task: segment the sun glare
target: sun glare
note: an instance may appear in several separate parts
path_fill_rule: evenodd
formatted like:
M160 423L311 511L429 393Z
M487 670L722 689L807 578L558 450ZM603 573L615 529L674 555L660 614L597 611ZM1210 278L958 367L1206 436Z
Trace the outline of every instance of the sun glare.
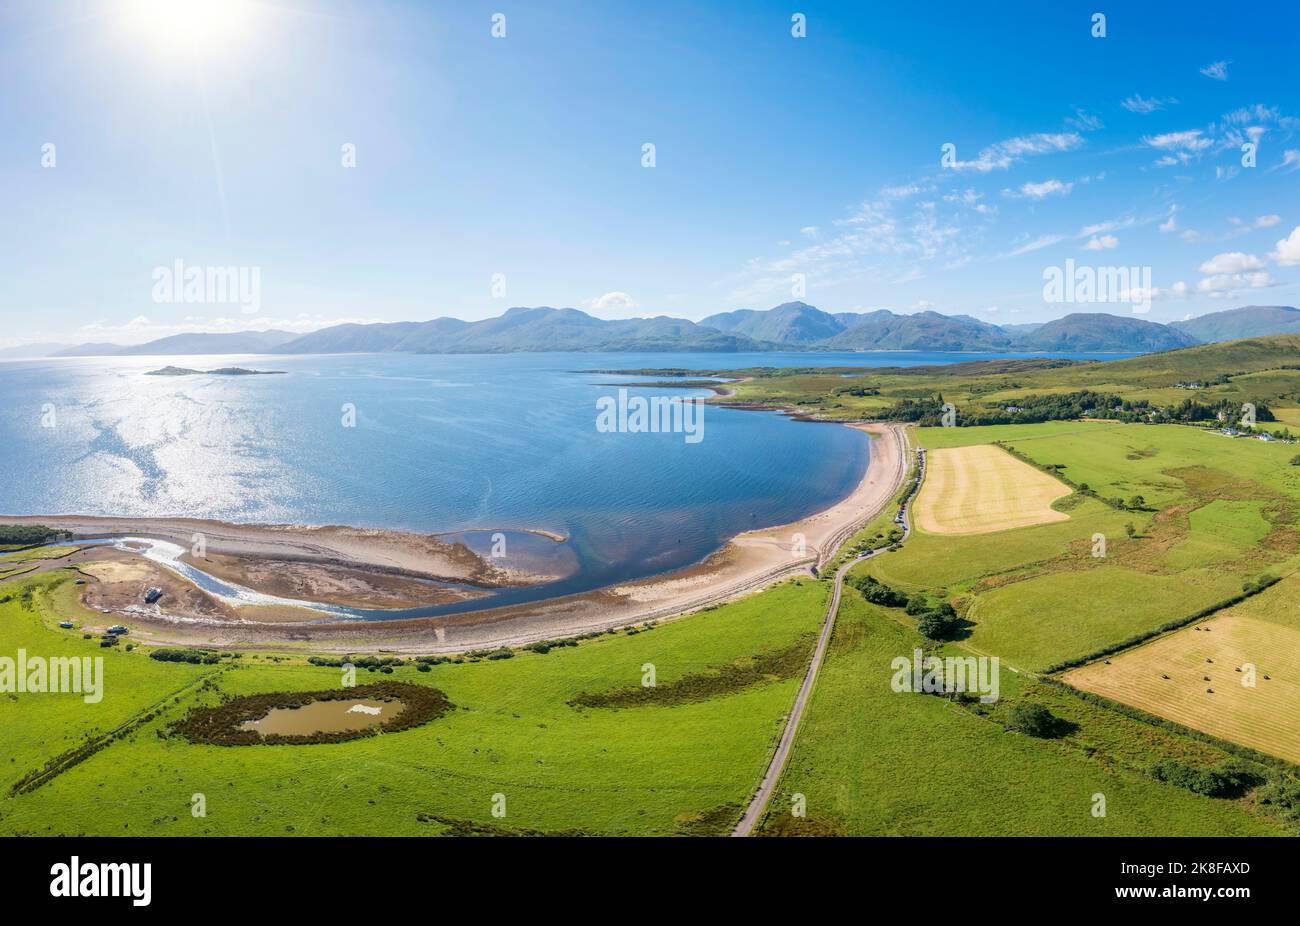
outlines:
M141 32L156 42L181 50L227 42L247 29L251 4L245 0L127 0L132 19Z

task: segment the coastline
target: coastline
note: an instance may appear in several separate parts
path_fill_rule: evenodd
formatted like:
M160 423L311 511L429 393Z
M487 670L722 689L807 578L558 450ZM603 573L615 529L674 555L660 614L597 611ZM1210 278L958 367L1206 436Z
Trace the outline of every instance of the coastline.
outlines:
M512 646L672 618L749 594L794 575L811 575L813 568L824 564L844 540L881 511L894 496L906 473L905 436L901 424L843 423L873 436L870 460L857 486L843 499L796 522L739 533L701 563L646 578L573 595L446 615L373 621L323 621L312 611L233 615L210 614L201 619L169 617L160 610L131 609L128 615L136 638L152 644L236 648L308 648L314 652L387 652L407 654L439 654L491 647ZM65 516L0 517L1 521L71 530L83 539L131 534L162 539L189 547L194 532L203 532L210 552L223 556L223 577L238 581L240 571L225 560L242 557L292 562L297 570L317 568L333 581L337 572L502 587L546 580L500 569L460 544L445 544L439 537L373 529L279 525L239 525L185 518L142 519ZM368 603L380 600L372 588ZM117 613L103 617L112 623Z

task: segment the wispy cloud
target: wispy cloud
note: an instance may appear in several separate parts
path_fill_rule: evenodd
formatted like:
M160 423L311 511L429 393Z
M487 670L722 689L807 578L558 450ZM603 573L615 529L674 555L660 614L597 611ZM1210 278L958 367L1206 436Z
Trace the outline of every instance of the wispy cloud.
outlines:
M1065 236L1057 234L1046 234L1033 239L1008 251L999 256L1010 258L1019 256L1043 249L1064 240Z
M1115 236L1109 235L1102 235L1100 236L1093 236L1084 246L1084 250L1089 250L1096 251L1116 248L1120 242Z
M1266 214L1249 221L1236 217L1227 218L1229 229L1223 232L1207 232L1191 228L1183 230L1179 236L1182 240L1193 243L1223 242L1246 235L1252 232L1272 227L1280 223L1281 217L1276 214Z
M1166 153L1155 162L1156 166L1174 166L1188 163L1199 158L1202 153L1213 145L1213 141L1200 129L1164 133L1152 136L1143 136L1142 142L1150 147Z
M1026 182L1016 191L1004 189L1003 195L1012 198L1023 198L1037 200L1041 200L1051 196L1068 196L1074 186L1073 182L1064 182L1054 178L1041 182Z
M1164 108L1168 105L1178 104L1178 99L1172 97L1166 98L1155 97L1151 98L1144 98L1139 94L1135 93L1121 102L1121 106L1131 112L1141 114L1148 114Z
M1080 147L1083 143L1082 137L1076 132L1062 133L1038 133L1005 139L981 150L977 158L969 161L956 161L951 168L960 171L973 171L984 173L1000 169L1005 169L1027 157L1067 151Z
M1227 71L1228 65L1232 62L1225 60L1220 60L1207 65L1199 69L1201 74L1210 78L1221 81L1226 81L1228 76Z
M884 186L849 213L824 227L807 226L801 230L805 243L778 257L749 259L738 273L716 281L714 285L728 287L727 297L733 304L745 304L775 296L786 298L796 274L802 274L810 292L848 283L904 284L921 278L932 263L946 269L968 263L980 229L997 210L983 201L984 195L971 188L941 193L938 184L929 178L901 184Z
M1076 107L1074 116L1065 118L1066 124L1082 132L1092 132L1104 128L1104 124L1098 116L1091 114L1080 108Z

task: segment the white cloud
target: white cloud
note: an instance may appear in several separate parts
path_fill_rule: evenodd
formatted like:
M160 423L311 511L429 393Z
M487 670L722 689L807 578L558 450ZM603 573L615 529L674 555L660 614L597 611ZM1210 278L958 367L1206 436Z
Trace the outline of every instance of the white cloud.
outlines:
M618 291L612 291L588 301L588 305L593 311L616 313L626 313L637 308L638 304L631 296L624 292Z
M1003 194L1008 197L1041 200L1049 196L1068 196L1074 186L1073 182L1066 183L1054 178L1040 182L1026 182L1017 191L1003 190Z
M912 183L893 186L888 186L881 189L880 193L883 198L887 200L896 200L908 198L917 194L930 191L933 187L924 187L918 184Z
M1167 105L1179 103L1176 98L1145 98L1136 93L1121 102L1122 107L1131 112L1142 114L1147 114L1162 109Z
M1144 136L1142 140L1147 145L1165 150L1176 150L1199 151L1209 147L1213 142L1199 129L1165 133L1153 136Z
M1048 234L1029 241L1001 255L1003 257L1014 257L1033 252L1052 245L1064 240L1065 236L1057 234Z
M1185 281L1180 281L1167 288L1155 287L1148 288L1144 287L1138 287L1121 292L1121 301L1129 302L1133 301L1144 302L1148 299L1155 300L1159 299L1186 298L1192 294L1192 289Z
M1202 274L1234 274L1263 269L1264 265L1262 261L1254 255L1238 252L1224 252L1202 263L1199 269Z
M818 226L806 226L800 229L800 233L808 237L815 237L818 233Z
M1241 124L1277 121L1283 118L1278 108L1257 103L1245 106L1224 115L1221 121L1231 124Z
M1223 81L1227 81L1227 67L1232 62L1224 60L1214 62L1199 69L1201 74L1216 80Z
M982 215L991 215L996 213L997 207L980 201L985 197L973 188L968 188L962 191L945 194L942 199L946 202L963 205Z
M1276 249L1268 255L1281 266L1300 266L1300 226L1296 226L1287 237L1277 242Z
M1076 237L1085 238L1098 234L1129 228L1137 224L1138 220L1135 216L1129 215L1124 217L1087 225L1081 228Z
M1039 133L1006 139L981 150L977 158L971 161L957 161L951 166L957 171L970 170L986 173L996 169L1004 169L1029 156L1069 151L1082 145L1084 140L1078 133Z
M1169 215L1167 220L1159 225L1159 230L1163 233L1170 233L1177 230L1177 225L1176 214L1179 207L1175 204L1170 207Z
M1280 216L1275 214L1259 215L1253 222L1247 223L1236 217L1229 217L1228 222L1237 228L1236 234L1243 234L1253 230L1267 228L1277 224L1281 221Z
M1213 141L1201 129L1195 129L1142 137L1143 144L1165 152L1154 164L1159 167L1173 166L1187 164L1196 159L1207 149L1213 145Z
M1282 163L1277 167L1284 168L1289 168L1288 173L1300 168L1300 149L1288 149L1284 151L1284 157Z
M1081 131L1094 131L1105 127L1102 121L1099 117L1087 112L1081 108L1076 107L1074 116L1065 118L1065 123Z
M1084 246L1084 250L1091 250L1095 251L1116 248L1119 242L1116 237L1110 235L1094 236Z
M1195 292L1214 298L1230 297L1238 290L1266 288L1277 284L1267 272L1256 271L1248 273L1225 273L1207 277L1198 282Z

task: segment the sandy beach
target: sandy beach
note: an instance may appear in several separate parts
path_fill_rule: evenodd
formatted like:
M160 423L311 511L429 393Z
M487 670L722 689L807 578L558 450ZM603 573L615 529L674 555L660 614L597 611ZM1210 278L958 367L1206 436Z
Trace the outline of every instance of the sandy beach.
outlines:
M741 533L702 563L653 577L572 596L444 616L383 621L326 621L319 612L277 609L273 612L229 614L229 609L196 607L183 616L133 607L125 614L102 615L107 623L123 615L138 639L165 644L260 648L306 645L311 651L435 654L531 642L670 618L748 594L793 575L808 574L828 560L841 543L882 510L895 495L906 474L906 437L900 425L852 424L874 436L869 465L856 489L835 505L794 523ZM341 527L296 527L285 525L239 525L193 519L132 519L56 516L0 519L12 523L38 523L72 532L81 539L129 534L167 540L190 547L194 533L204 534L209 559L194 563L209 572L269 594L380 607L411 601L412 588L401 580L447 580L491 588L540 580L496 567L461 544L447 544L430 535ZM88 607L102 607L106 596L89 585L85 594ZM92 549L80 555L114 560L134 554Z

